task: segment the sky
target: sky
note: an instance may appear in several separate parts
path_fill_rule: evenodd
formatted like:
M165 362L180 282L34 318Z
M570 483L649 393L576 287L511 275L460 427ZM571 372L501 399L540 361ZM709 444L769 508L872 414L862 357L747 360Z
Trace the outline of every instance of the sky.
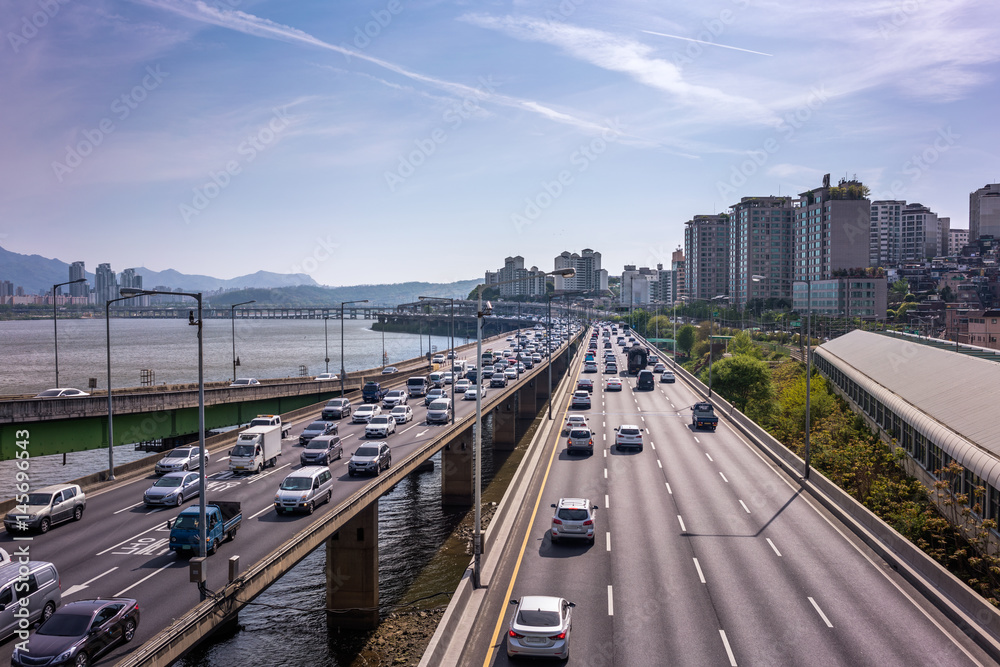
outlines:
M610 275L619 275L624 264L669 265L671 252L683 243L683 223L697 214L724 212L743 197L798 193L821 186L822 176L860 178L874 198L919 202L967 229L969 192L1000 179L1000 125L997 121L1000 30L993 3L976 0L836 0L824 3L748 0L689 2L376 0L372 1L162 0L0 0L0 246L15 252L122 268L141 267L230 278L259 270L307 274L324 286L479 278L514 254L547 271L560 251L598 250Z

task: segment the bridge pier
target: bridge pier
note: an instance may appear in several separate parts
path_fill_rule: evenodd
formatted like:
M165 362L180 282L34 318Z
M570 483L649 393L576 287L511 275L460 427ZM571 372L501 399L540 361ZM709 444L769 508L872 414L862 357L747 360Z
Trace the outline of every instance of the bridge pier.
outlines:
M507 451L514 449L517 443L516 425L518 413L516 407L517 396L509 396L493 411L493 444L494 450Z
M537 385L540 381L536 378L531 380L517 392L517 396L518 410L517 415L519 419L533 420L537 413Z
M372 502L351 519L336 533L327 540L326 584L327 623L329 628L372 629L378 626L379 619L377 502ZM328 611L344 609L349 611Z
M472 426L464 431L442 449L441 472L442 504L446 506L468 507L472 505L474 493L473 482L473 441Z

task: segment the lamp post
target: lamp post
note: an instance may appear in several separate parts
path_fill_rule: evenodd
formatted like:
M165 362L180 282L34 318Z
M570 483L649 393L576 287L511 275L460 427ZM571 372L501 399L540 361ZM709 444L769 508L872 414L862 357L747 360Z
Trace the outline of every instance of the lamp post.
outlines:
M714 327L714 318L713 305L709 302L710 310L710 324L709 347L709 372L708 395L708 399L711 400L712 392L712 388L713 372L712 372L714 353L712 341L712 334ZM728 295L718 295L707 301L725 300L729 298Z
M476 417L474 427L474 457L475 461L474 472L474 557L473 584L474 588L479 588L481 571L480 564L482 547L481 522L481 488L482 474L481 470L482 454L482 369L479 368L476 379L478 387L476 393ZM492 312L491 305L484 311L482 301L482 293L487 284L483 283L477 286L477 325L476 329L477 337L477 367L481 366L482 354L482 338L483 318ZM545 273L546 276L552 276L573 277L576 273L575 269L570 267ZM516 283L526 278L491 283L490 287L498 287L502 285Z
M780 278L774 278L792 285L797 282L803 282L807 284L806 333L806 348L805 355L807 368L806 377L806 396L805 419L804 448L804 468L803 479L808 482L810 469L810 432L811 408L810 404L811 394L810 380L811 376L811 281L807 279L803 280L791 280ZM753 282L760 282L770 278L760 275L751 275Z
M55 386L59 388L58 350L57 324L56 303L56 292L59 287L77 283L86 282L86 278L82 278L55 284L54 283L52 291L53 316L54 336L55 368Z
M237 373L236 368L238 364L235 348L235 325L234 312L236 307L256 302L256 299L243 302L231 305L232 340L233 350L233 381L235 382L237 378Z
M419 296L418 300L431 300L446 301L450 303L450 315L451 353L452 359L451 366L452 370L451 395L451 424L455 424L455 402L454 389L455 385L454 368L454 348L454 298L450 298L429 296ZM477 382L479 378L477 373Z
M552 421L552 411L551 407L552 401L552 370L551 353L552 349L551 340L551 299L583 293L582 289L574 291L562 291L558 293L554 292L547 295L547 315L548 371L548 385L549 389L548 412L548 419Z
M115 480L114 471L114 455L113 448L114 444L113 431L113 414L112 405L111 372L110 337L110 321L109 312L111 304L120 301L135 297L131 295L112 299L106 301L106 316L107 382L108 416L108 451L109 459L108 480Z
M325 354L324 358L325 366L325 373L329 373L329 361L330 361L328 349L328 320L330 319L329 315L323 315L324 325L324 344Z
M189 311L189 325L197 326L198 350L198 412L199 444L199 480L200 484L199 503L199 556L205 557L207 553L206 512L205 405L204 390L202 293L180 292L173 292L132 288L123 288L119 291L123 297L128 296L150 295L159 294L177 296L187 296L195 299L197 303L197 319Z
M368 303L367 299L363 300L358 300L342 302L340 306L341 334L341 357L340 382L341 388L340 395L343 396L345 392L344 385L345 387L344 343L344 306L348 304L361 303Z

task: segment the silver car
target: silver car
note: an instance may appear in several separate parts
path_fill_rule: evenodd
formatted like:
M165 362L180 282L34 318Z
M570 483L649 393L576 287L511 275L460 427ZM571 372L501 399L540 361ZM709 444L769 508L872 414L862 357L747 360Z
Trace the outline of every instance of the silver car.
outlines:
M348 463L348 472L351 477L360 474L378 475L382 469L388 469L391 465L391 453L388 444L384 442L377 442L360 445Z
M549 596L523 596L520 600L512 599L509 604L517 605L507 635L507 657L530 656L548 656L566 660L569 656L572 610L576 605L562 598Z
M196 469L200 467L199 447L178 447L168 452L155 466L155 472L158 474ZM206 465L210 459L209 451L205 451L205 457Z
M19 503L4 517L4 525L8 533L24 532L35 529L42 533L46 533L52 525L71 520L81 520L86 504L86 497L80 486L75 484L60 484L46 487L15 497L15 501Z
M556 504L550 506L555 509L551 522L550 537L551 541L555 543L562 539L584 539L593 544L595 537L595 511L599 508L595 505L591 505L590 499L574 498L563 498Z
M143 501L146 506L179 506L189 499L199 495L201 490L200 475L196 472L173 472L164 475L155 481L153 485L144 492Z

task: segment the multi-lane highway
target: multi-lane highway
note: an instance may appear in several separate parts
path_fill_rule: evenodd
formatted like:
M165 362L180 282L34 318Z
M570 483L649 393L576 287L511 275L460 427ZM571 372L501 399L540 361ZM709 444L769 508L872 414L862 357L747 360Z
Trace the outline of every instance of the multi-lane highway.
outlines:
M574 602L569 664L630 667L642 665L957 665L994 664L977 646L801 492L798 486L723 422L716 432L691 430L689 408L698 398L685 383L657 384L654 391L635 391L635 377L625 378L622 392L605 392L606 374L588 374L596 384L592 409L571 411L561 404L557 420L571 412L587 414L596 439L593 456L568 455L559 428L553 430L510 539L499 562L460 662L467 667L508 664L504 640L513 608L507 600L527 595L554 595ZM595 544L552 544L549 535L553 504L563 497L586 497L599 506ZM623 452L613 447L615 426L637 423L643 430L644 450ZM615 344L620 369L625 367L622 350ZM580 374L579 356L570 373Z
M88 496L83 520L59 525L27 542L16 542L6 532L0 538L0 545L11 552L27 543L32 560L54 562L60 573L63 602L96 597L123 596L138 599L142 620L133 644L116 650L101 662L110 663L137 646L200 602L197 586L188 582L188 561L169 551L167 521L179 514L179 509L146 508L141 496L157 477L149 475ZM217 591L227 582L229 556L239 555L244 570L311 523L319 519L372 480L365 477L349 477L346 462L364 436L364 423L352 424L350 417L338 421L345 457L330 464L335 480L332 500L310 516L302 514L276 515L272 503L277 486L288 473L300 467L298 437L311 418L292 424L290 436L282 441L282 453L276 466L254 475L238 476L228 471L228 459L224 450L212 456L207 469L207 498L241 502L244 518L236 540L222 544L217 553L208 559L208 589ZM385 439L391 446L393 465L450 426L426 424L423 398L410 399L415 419L397 427L397 432ZM456 419L475 410L475 401L463 401L456 395ZM0 647L0 661L8 661L15 641L9 640ZM184 507L198 504L197 498L186 501ZM498 348L506 345L502 338L492 346ZM500 390L493 389L486 396L491 399ZM512 381L507 391L514 391L517 385Z

